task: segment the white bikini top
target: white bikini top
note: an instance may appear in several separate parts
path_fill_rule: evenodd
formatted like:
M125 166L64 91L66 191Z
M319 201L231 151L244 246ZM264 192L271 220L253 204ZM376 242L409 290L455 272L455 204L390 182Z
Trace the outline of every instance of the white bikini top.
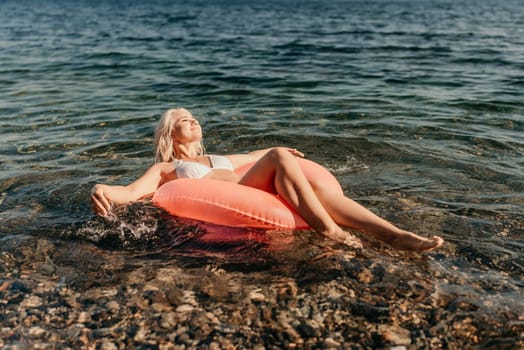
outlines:
M177 178L201 178L205 176L214 169L225 169L233 171L234 169L232 164L230 160L224 156L212 155L208 155L211 167L205 165L200 163L175 159L174 164Z

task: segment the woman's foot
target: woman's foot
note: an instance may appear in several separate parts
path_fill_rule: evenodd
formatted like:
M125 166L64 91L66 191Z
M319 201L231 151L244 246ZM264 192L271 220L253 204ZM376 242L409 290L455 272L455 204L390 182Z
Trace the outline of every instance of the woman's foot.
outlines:
M422 237L408 231L404 231L397 235L386 241L386 243L390 245L394 248L401 250L426 252L433 250L439 247L443 244L444 240L438 236L434 236L429 238Z

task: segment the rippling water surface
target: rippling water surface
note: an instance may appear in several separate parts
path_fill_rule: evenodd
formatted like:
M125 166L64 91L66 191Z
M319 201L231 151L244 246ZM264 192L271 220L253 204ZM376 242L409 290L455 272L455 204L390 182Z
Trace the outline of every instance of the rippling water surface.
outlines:
M45 299L28 281L59 283L75 293L115 285L121 304L127 295L120 289L132 282L141 292L155 275L146 271L175 270L187 298L170 302L170 307L188 304L187 291L197 295L192 299L193 310L213 311L218 303L229 326L236 324L231 313L250 287L270 301L274 283L292 283L295 297L319 298L320 289L344 291L351 317L360 318L379 335L360 340L317 320L327 331L314 337L296 325L302 343L291 335L243 339L239 330L231 342L241 347L258 342L270 346L309 346L312 338L372 347L404 343L388 338L380 325L392 322L407 330L413 344L423 347L457 344L507 348L523 346L523 327L524 215L524 4L520 1L341 1L152 1L3 1L0 8L0 246L3 262L0 279L4 310L33 294ZM90 188L97 182L125 184L140 175L153 161L152 137L156 123L164 109L178 106L188 107L204 126L206 150L211 153L243 152L278 145L293 146L329 168L341 182L346 194L402 227L425 235L440 234L448 241L441 250L423 255L398 253L368 240L363 253L336 246L309 232L292 235L225 229L169 218L146 202L119 209L111 223L92 216L88 199ZM5 315L0 343L47 342L61 328ZM403 281L426 296L418 299L434 313L412 307L426 317L422 322L394 319L395 308L406 292L386 300L376 301L383 290L401 288ZM360 309L361 304L390 308L386 318L375 320ZM213 236L226 230L239 240L220 242ZM45 337L27 333L33 322L45 330ZM11 299L18 284L26 286L20 300ZM277 314L290 307L275 300ZM69 307L90 311L88 302ZM231 334L219 327L214 336ZM274 334L286 329L280 320ZM472 326L463 333L457 324ZM100 343L93 335L88 341Z

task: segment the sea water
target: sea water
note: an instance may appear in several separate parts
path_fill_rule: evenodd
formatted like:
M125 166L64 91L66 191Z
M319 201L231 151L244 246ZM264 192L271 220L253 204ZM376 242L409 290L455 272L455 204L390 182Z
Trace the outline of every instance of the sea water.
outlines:
M485 344L500 337L507 346L522 345L522 296L524 265L524 93L524 3L520 1L376 0L367 1L273 0L261 2L234 0L200 1L51 1L5 1L0 6L0 248L4 261L0 281L27 281L37 262L54 266L40 283L58 280L73 291L115 284L121 288L135 271L170 267L189 274L218 269L242 285L270 286L276 280L289 279L299 284L299 292L315 298L315 290L305 286L335 282L342 286L368 284L369 293L354 298L371 298L384 285L397 289L398 283L369 279L351 273L358 264L375 273L396 265L390 276L414 277L427 291L447 300L459 299L473 306L465 311L453 303L441 303L454 320L467 312L493 326L477 327L477 341ZM356 257L350 248L333 247L312 232L274 233L276 244L269 248L258 239L240 239L235 244L201 241L207 231L226 230L243 238L244 232L170 218L147 202L119 209L109 222L91 214L89 191L95 183L126 184L142 174L153 162L153 131L163 111L173 107L186 107L202 123L207 152L219 154L239 153L280 145L296 148L334 172L348 196L401 227L428 236L439 233L447 242L440 250L423 255L401 254L363 237L366 247ZM436 316L431 324L437 337L446 323ZM324 261L320 267L304 267L303 261ZM19 337L3 337L6 344L24 339L22 330ZM410 334L422 334L424 327L413 325ZM235 298L221 301L224 307L236 305ZM196 282L185 287L193 293L200 288ZM250 232L260 238L265 232Z

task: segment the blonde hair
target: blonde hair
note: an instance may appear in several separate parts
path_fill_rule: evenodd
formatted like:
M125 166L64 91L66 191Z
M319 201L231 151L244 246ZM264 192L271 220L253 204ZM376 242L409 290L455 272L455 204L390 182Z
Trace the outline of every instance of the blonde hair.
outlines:
M175 117L182 112L189 112L183 108L176 108L174 109L169 109L165 112L163 114L155 131L154 139L155 157L155 162L169 162L179 158L179 153L177 145L173 138L173 132L176 119ZM197 157L205 154L205 150L202 143L199 143L195 149Z

